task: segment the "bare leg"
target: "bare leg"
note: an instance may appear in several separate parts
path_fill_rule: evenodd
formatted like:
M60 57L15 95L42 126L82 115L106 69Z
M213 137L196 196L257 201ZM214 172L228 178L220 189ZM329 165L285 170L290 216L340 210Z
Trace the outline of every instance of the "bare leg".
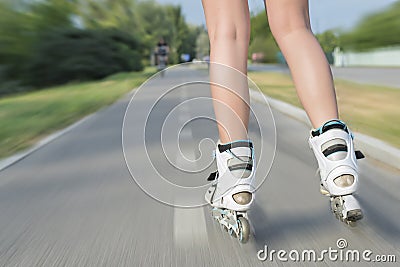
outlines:
M249 96L247 80L247 65L248 47L250 35L250 26L248 5L247 0L202 0L204 11L206 18L211 50L210 55L210 71L211 91L213 99L214 110L218 124L218 128L221 142L224 143L242 139L248 139L247 135L247 131L249 116ZM224 65L212 64L213 62L222 64Z
M311 31L308 8L308 0L265 0L267 9L268 18L271 30L290 68L299 98L311 121L314 128L320 127L326 121L338 118L337 102L330 68L322 49Z
M341 121L330 121L338 118L336 97L331 72L327 61L319 44L311 32L308 9L308 0L265 0L271 30L281 49L290 67L299 97L314 127L320 129L313 132L309 139L309 143L317 159L321 177L321 192L330 196L332 210L339 219L352 224L363 217L361 208L357 200L352 194L357 190L358 182L358 171L351 133ZM326 128L319 128L324 124Z

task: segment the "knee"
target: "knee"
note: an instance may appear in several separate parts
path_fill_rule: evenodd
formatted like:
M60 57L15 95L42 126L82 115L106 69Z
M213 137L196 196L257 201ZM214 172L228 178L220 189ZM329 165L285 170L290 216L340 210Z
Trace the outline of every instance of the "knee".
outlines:
M302 30L307 31L311 31L311 29L309 21L308 16L304 15L305 16L290 16L290 14L279 14L281 15L269 17L269 23L271 31L275 39L279 42L279 40L292 33L296 31L300 31Z
M250 29L244 25L237 26L235 23L217 23L215 27L209 32L209 36L211 45L215 43L219 43L223 42L227 44L248 44L250 37Z

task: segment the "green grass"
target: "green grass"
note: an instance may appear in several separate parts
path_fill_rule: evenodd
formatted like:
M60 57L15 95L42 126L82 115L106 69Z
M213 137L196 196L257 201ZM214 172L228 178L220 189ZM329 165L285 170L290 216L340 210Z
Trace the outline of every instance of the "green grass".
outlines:
M369 135L387 142L400 149L400 124L398 123L400 116L400 89L391 88L382 86L376 86L360 84L336 79L335 84L340 114L341 118L348 123L353 131L360 132ZM281 100L301 108L292 80L289 75L277 73L257 72L250 72L249 76L260 88L268 96Z
M0 158L8 156L27 148L43 137L57 130L65 127L85 116L94 112L100 108L109 105L134 88L138 86L154 73L156 69L147 69L141 73L122 73L111 76L101 81L66 85L33 92L10 96L0 99ZM364 85L338 80L336 80L336 87L341 118L350 124L352 130L378 138L400 148L400 125L397 120L400 116L400 90L386 87ZM296 106L301 107L291 79L289 75L276 73L252 72L248 75L264 92L271 97L287 102Z
M111 76L101 81L67 85L26 93L11 96L0 99L0 158L14 154L16 152L27 148L36 142L41 138L57 130L65 127L69 125L83 117L96 111L102 107L109 105L134 88L137 87L155 72L155 68L149 68L144 71L139 73L122 73Z

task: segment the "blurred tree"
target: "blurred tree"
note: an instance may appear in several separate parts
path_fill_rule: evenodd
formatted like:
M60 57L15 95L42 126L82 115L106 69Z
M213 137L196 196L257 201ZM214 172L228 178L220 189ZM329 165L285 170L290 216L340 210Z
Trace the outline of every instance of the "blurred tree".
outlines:
M166 8L154 1L144 1L139 3L137 8L139 16L140 24L140 30L143 42L146 47L144 51L144 57L148 59L154 51L155 47L161 37L171 46L170 39L173 29L171 20L168 16Z
M321 46L325 53L332 53L334 49L340 45L339 38L331 29L320 34L316 34L316 38L317 38Z
M168 18L171 23L170 25L172 30L171 35L166 38L169 40L170 46L170 54L169 58L171 63L179 63L179 57L182 52L182 48L184 40L188 34L188 27L183 16L181 12L181 7L179 6L168 5L166 8Z
M200 33L197 38L196 43L196 57L200 60L204 59L202 58L209 55L210 51L210 46L208 34L205 29L202 29Z
M102 29L94 30L68 29L64 30L58 30L50 32L45 35L46 42L40 42L37 46L32 60L28 67L28 78L30 83L36 87L49 86L60 84L72 81L82 81L100 79L117 72L130 71L138 71L143 69L141 62L141 51L140 42L127 35L123 32L110 29L106 30Z
M171 63L177 63L181 53L187 53L194 54L194 49L188 49L188 44L192 44L194 39L193 35L197 35L198 31L190 28L187 24L181 12L180 6L168 5L161 5L153 0L144 1L126 0L88 0L84 5L81 12L85 26L91 28L114 28L119 29L133 36L137 39L141 39L145 47L143 51L143 57L148 59L156 44L160 38L164 38L169 44L171 53L169 58Z
M251 18L251 36L250 41L249 52L250 58L253 53L262 54L264 58L259 61L266 62L277 62L277 55L280 50L279 49L272 35L265 12L261 12Z
M71 17L76 11L76 1L54 0L47 0L30 2L26 1L18 0L16 1L2 1L0 4L0 65L6 66L3 75L8 79L17 79L23 75L26 66L32 55L32 48L35 43L41 40L41 34L53 29L61 27L69 28L73 25Z
M317 38L324 52L329 63L329 64L333 64L334 63L333 52L335 48L340 46L340 42L339 38L335 33L334 31L330 30L329 30L320 34L316 34L316 38Z
M170 45L170 52L169 59L170 63L176 63L180 62L180 54L189 54L192 58L195 56L196 42L197 37L200 32L199 27L193 26L187 24L181 10L181 6L167 5L162 6L152 1L148 1L144 2L139 2L139 8L142 28L146 34L146 39L150 47L154 47L161 37Z
M5 79L14 86L20 81L27 83L33 83L35 86L65 82L67 77L73 80L82 80L100 77L116 71L139 70L148 59L160 37L164 37L170 45L172 53L171 58L173 63L177 63L181 53L195 55L195 41L199 32L197 28L187 25L179 6L167 5L161 5L152 0L3 0L0 3L0 91L5 92L17 91L21 89L2 88ZM104 52L104 61L95 58L102 57ZM105 46L103 52L98 46ZM81 60L73 55L81 55ZM39 82L39 78L44 78L43 82ZM52 51L56 49L66 51ZM82 76L78 75L81 70ZM103 69L107 66L109 70Z
M183 36L183 39L181 49L179 52L181 54L189 54L191 59L195 58L196 56L196 52L197 38L199 35L203 30L204 29L200 26L196 26L188 25L187 32L185 36Z
M24 13L14 9L13 5L5 1L0 3L0 64L4 66L4 76L8 76L11 78L15 77L18 72L23 66L23 60L30 55L30 48L33 37L28 33L32 32L32 19Z
M198 27L188 25L186 22L181 10L181 6L167 5L161 5L152 0L148 1L138 2L138 9L141 31L144 35L145 43L151 48L150 53L161 37L170 45L170 52L169 59L170 63L179 63L181 54L189 54L193 57L195 53L195 42L199 33Z
M35 2L37 3L30 6L30 14L33 19L34 29L38 32L46 32L53 29L58 28L71 28L73 25L72 17L76 14L78 9L77 0L44 0Z
M344 33L340 36L342 48L346 49L363 50L387 46L396 46L400 45L400 1L397 1L385 10L375 13L365 17L352 31Z
M80 14L81 14L85 27L92 28L117 28L122 31L133 34L137 31L141 29L140 25L139 12L135 12L138 8L137 4L135 0L86 0L80 2L81 4Z

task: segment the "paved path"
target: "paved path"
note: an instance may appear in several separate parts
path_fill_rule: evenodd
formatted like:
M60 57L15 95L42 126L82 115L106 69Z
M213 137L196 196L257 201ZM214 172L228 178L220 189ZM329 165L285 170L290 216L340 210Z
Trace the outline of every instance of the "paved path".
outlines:
M360 83L370 84L377 85L383 85L396 88L400 88L400 68L374 68L348 67L344 68L332 67L332 71L334 78L342 79ZM278 72L289 73L289 69L283 65L271 64L255 64L249 66L249 70L256 71L271 71Z
M267 177L258 191L256 204L250 214L255 233L247 245L241 245L222 231L210 217L208 207L185 209L178 206L202 204L202 195L208 174L215 167L210 163L212 142L207 138L216 139L216 129L212 119L212 110L206 83L187 84L169 92L168 88L178 83L207 80L206 73L187 68L169 70L163 79L156 79L137 92L128 110L124 131L125 153L129 168L125 164L121 143L123 117L129 99L124 99L96 114L69 132L0 173L0 266L267 266L285 266L300 265L309 266L310 262L282 262L278 260L261 262L257 258L257 252L268 244L269 251L283 249L288 252L292 250L313 249L318 253L328 248L337 249L336 242L341 237L348 241L348 249L369 250L373 252L371 258L378 254L394 254L400 261L400 225L398 173L383 169L366 160L361 165L362 172L359 199L365 210L365 218L353 229L336 220L329 210L328 200L319 194L318 179L315 175L316 163L306 142L308 131L306 125L274 111L277 135L277 149L274 155L275 130L269 110L263 105L255 102L252 106L254 113L250 122L250 134L257 146L258 166L257 184ZM321 265L344 266L344 262L330 261L327 256ZM347 265L376 266L374 262L360 262ZM141 186L134 182L131 173ZM175 183L182 187L171 187Z

